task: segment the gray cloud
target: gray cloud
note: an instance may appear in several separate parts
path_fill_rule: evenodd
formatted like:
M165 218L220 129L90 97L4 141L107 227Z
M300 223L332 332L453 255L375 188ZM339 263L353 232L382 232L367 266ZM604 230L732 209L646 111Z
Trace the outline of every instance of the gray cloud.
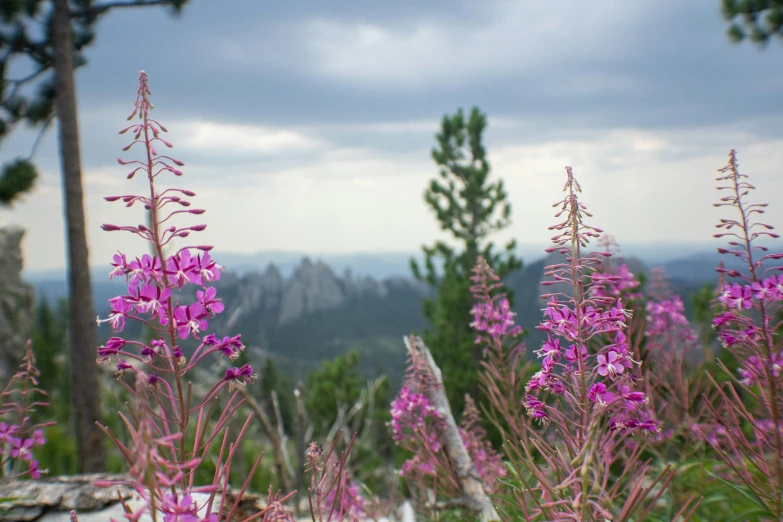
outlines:
M433 119L460 106L477 104L492 115L534 121L541 126L556 128L630 126L662 128L733 121L778 112L783 108L779 94L783 81L777 49L761 52L749 46L735 47L727 41L717 5L711 0L669 0L653 3L561 2L555 10L548 3L503 1L371 2L263 2L240 0L231 3L195 1L178 21L161 11L148 9L114 14L100 26L97 45L88 53L92 64L80 74L81 98L97 106L129 99L138 69L148 70L158 102L181 116L277 125L350 122L363 123Z

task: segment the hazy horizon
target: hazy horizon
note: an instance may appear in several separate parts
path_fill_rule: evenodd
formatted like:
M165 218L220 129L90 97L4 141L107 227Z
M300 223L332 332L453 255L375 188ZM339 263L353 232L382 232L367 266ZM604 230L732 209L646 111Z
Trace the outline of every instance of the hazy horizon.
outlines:
M296 266L305 258L330 264L339 264L342 268L352 262L376 264L384 262L388 265L402 266L407 267L400 271L410 274L406 261L412 257L423 257L421 251L366 251L344 252L309 252L301 250L264 250L253 252L233 252L229 250L215 254L216 261L223 265L230 271L245 272L250 269L259 269L270 263L279 265ZM634 256L651 263L665 262L697 255L717 255L715 242L694 242L688 243L666 242L652 242L650 243L630 243L622 246L618 256ZM545 251L552 243L518 245L516 253L526 263L534 262L543 258L547 255ZM24 277L37 281L65 277L65 266L41 269L24 268ZM108 274L111 268L108 261L104 263L91 263L92 275Z

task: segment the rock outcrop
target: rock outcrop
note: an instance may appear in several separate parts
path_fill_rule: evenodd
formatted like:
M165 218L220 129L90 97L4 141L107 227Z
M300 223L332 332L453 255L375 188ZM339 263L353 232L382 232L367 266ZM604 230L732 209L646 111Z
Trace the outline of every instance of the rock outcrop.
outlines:
M0 379L5 383L9 375L15 372L16 368L24 354L26 343L29 338L33 322L34 300L34 290L32 286L24 282L22 278L23 259L21 243L25 232L22 228L11 227L0 229Z
M263 273L249 272L242 275L226 272L216 286L228 310L232 310L228 326L237 323L241 318L262 317L268 321L272 314L271 324L276 327L285 326L313 313L337 309L346 305L347 301L369 297L384 299L388 296L390 289L406 284L422 295L427 292L427 287L401 277L380 281L368 277L356 277L348 270L342 277L335 274L325 262L304 258L288 279L284 279L278 267L270 264Z

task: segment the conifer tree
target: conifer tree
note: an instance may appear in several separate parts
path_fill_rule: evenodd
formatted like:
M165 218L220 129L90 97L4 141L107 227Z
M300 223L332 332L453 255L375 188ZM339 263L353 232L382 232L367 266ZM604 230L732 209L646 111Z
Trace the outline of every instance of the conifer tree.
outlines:
M776 36L783 40L783 0L722 0L722 12L725 19L729 22L728 36L733 42L738 43L748 38L753 42L763 47L767 44L772 36Z
M0 175L0 205L6 206L10 206L17 201L24 194L29 192L34 186L38 176L36 169L29 160L19 158L14 161L4 166Z
M521 261L515 257L515 241L511 241L497 253L489 237L510 225L511 208L502 180L489 181L490 168L483 142L483 134L487 124L486 116L474 106L466 120L461 108L454 116L444 115L441 131L436 135L437 145L432 151L432 157L439 168L439 177L431 181L424 195L427 205L433 210L442 230L450 234L460 247L455 248L440 240L433 245L422 247L425 257L423 268L415 259L411 259L411 269L418 280L425 281L436 290L436 297L424 301L424 314L431 324L422 336L443 372L444 384L454 412L463 412L466 392L476 398L478 387L477 365L481 354L475 342L475 333L470 326L473 303L470 276L479 255L483 256L501 278L522 267Z

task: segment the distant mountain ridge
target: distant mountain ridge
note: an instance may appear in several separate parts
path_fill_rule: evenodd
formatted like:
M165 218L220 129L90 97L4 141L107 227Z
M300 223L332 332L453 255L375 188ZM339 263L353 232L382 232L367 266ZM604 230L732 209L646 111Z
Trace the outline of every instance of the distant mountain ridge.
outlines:
M422 313L422 299L433 291L423 283L401 275L375 277L356 275L350 267L343 267L342 275L325 261L304 256L286 273L277 264L269 263L260 268L248 263L244 271L227 270L215 285L227 311L210 322L210 331L220 335L240 333L254 359L273 357L280 366L300 377L323 361L355 348L361 354L362 369L369 374L381 369L389 373L398 384L404 371L404 353L401 336L420 331L427 326ZM525 264L524 268L506 278L506 285L514 293L514 307L518 322L528 333L526 341L532 350L542 341L543 335L534 328L541 319L541 309L546 305L540 297L544 266L563 260L561 254L554 253ZM689 296L706 282L718 280L714 268L719 261L718 254L696 253L662 263L676 291L682 295L686 308L690 308ZM103 316L108 310L108 299L123 292L123 280L108 281L108 269L93 283L97 312ZM38 294L47 296L50 300L66 295L65 280L32 280ZM620 253L616 262L625 262L634 273L649 275L651 265L637 257ZM402 263L408 259L399 253L395 272L391 270L392 260L386 259L386 273L402 272ZM110 335L108 327L98 330L104 340ZM729 266L741 264L736 260L728 260Z
M252 253L222 252L215 256L219 262L233 272L244 273L263 270L270 264L275 265L284 277L290 276L299 265L303 257L326 263L337 273L342 273L347 269L357 276L367 276L379 279L396 276L407 277L411 275L409 264L410 258L423 259L420 251L403 252L397 251L385 252L327 253L310 253L302 251L261 251ZM675 260L705 257L715 260L716 267L718 257L716 250L717 245L713 242L697 243L667 243L635 243L623 244L622 255L637 257L650 266L664 265ZM65 268L33 271L25 270L24 275L26 280L34 284L44 281L64 281L66 277ZM551 245L543 244L523 244L518 246L516 254L528 263L544 257L544 250ZM107 280L110 269L108 262L93 266L91 273L96 281Z

